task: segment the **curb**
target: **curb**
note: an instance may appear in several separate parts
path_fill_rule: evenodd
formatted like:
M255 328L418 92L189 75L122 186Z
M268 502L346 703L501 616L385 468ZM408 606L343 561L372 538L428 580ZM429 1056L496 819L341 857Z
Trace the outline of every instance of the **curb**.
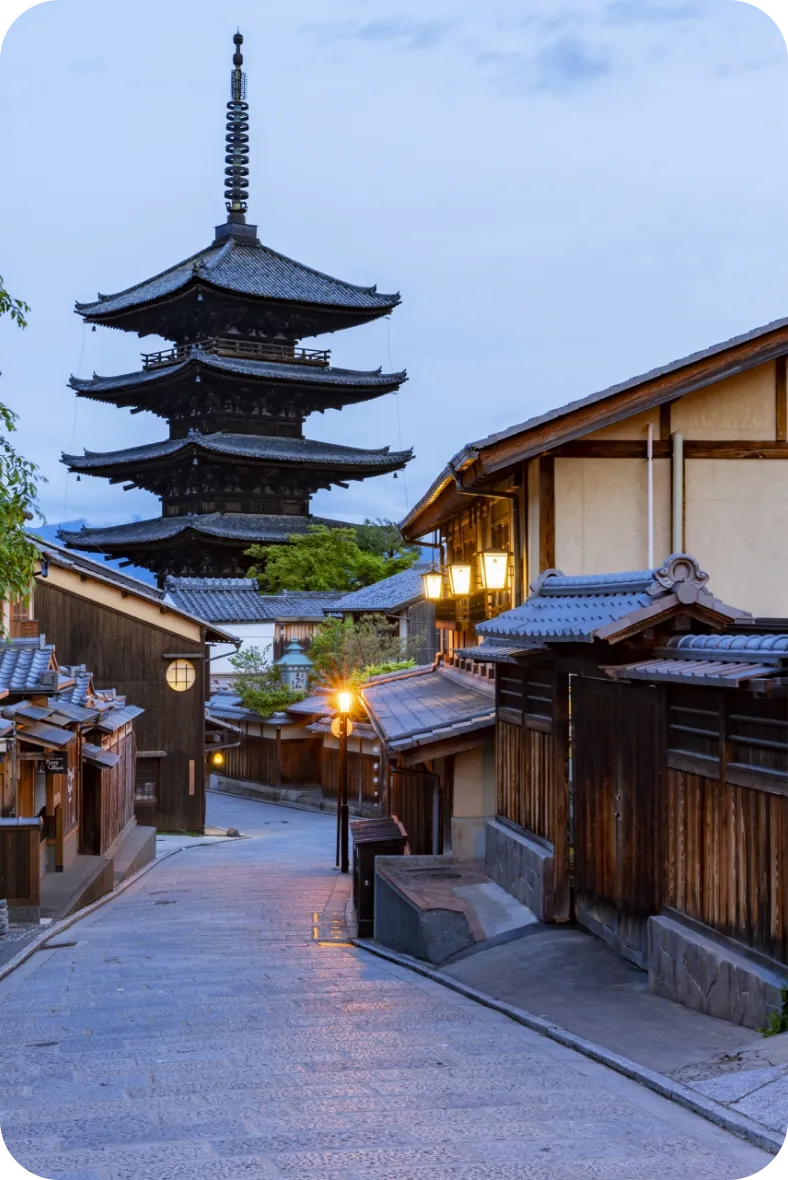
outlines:
M166 852L149 862L134 874L127 878L111 891L84 908L58 922L42 928L40 936L29 943L13 958L0 968L0 983L53 938L64 932L105 905L114 900L160 864L179 853L191 850L187 845ZM234 844L239 838L217 838L214 843L229 842ZM210 847L210 845L197 844L191 847Z
M423 976L485 1007L498 1012L536 1033L556 1042L608 1067L715 1124L724 1130L771 1154L778 1155L788 1141L744 1115L738 1114L689 1088L546 1020L482 993L409 956L391 951L372 941L350 936L355 946Z

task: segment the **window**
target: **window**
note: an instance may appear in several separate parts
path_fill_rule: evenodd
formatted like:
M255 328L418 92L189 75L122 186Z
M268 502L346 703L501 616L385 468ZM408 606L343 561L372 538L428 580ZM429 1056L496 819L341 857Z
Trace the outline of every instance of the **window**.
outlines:
M150 759L138 761L135 774L135 802L146 804L155 804L158 800L159 766L158 760Z
M176 692L186 692L194 685L196 678L196 671L194 665L187 659L177 659L170 663L166 672L166 678L168 685Z

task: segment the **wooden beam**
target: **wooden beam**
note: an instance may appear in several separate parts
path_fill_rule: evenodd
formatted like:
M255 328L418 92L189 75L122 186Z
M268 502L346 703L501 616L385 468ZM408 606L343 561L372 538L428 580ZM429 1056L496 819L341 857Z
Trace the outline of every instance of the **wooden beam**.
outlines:
M659 434L660 440L665 441L670 440L672 431L671 414L671 410L672 402L667 402L660 405L660 429Z
M742 440L709 441L705 440L684 440L685 459L788 459L788 441ZM580 440L562 446L550 453L557 458L645 459L647 455L647 442L638 440ZM654 459L670 459L672 452L671 441L654 441Z
M555 461L551 455L540 458L539 529L539 573L555 568Z
M788 441L788 387L787 382L788 358L784 355L777 358L776 363L776 439L780 442Z

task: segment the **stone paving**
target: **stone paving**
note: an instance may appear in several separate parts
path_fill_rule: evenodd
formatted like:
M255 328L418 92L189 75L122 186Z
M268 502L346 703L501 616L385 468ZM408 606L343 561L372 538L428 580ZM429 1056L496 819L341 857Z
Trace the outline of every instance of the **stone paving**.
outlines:
M611 1071L441 987L346 944L341 917L349 883L334 872L334 827L331 818L238 799L211 797L209 820L221 827L235 826L253 837L190 849L164 860L120 896L71 928L0 984L0 1129L11 1154L35 1175L66 1180L399 1180L667 1180L672 1177L737 1178L756 1174L772 1158Z

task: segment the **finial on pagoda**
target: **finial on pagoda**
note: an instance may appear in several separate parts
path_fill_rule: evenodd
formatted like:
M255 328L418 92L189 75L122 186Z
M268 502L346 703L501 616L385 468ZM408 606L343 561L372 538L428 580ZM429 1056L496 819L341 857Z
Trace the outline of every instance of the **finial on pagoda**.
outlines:
M227 223L217 228L216 235L218 241L230 237L257 240L256 227L246 225L249 172L249 105L246 101L247 89L247 77L242 68L244 59L241 50L244 40L239 30L233 37L235 48L231 78L231 98L227 105L227 123L225 169L225 193L227 213Z

